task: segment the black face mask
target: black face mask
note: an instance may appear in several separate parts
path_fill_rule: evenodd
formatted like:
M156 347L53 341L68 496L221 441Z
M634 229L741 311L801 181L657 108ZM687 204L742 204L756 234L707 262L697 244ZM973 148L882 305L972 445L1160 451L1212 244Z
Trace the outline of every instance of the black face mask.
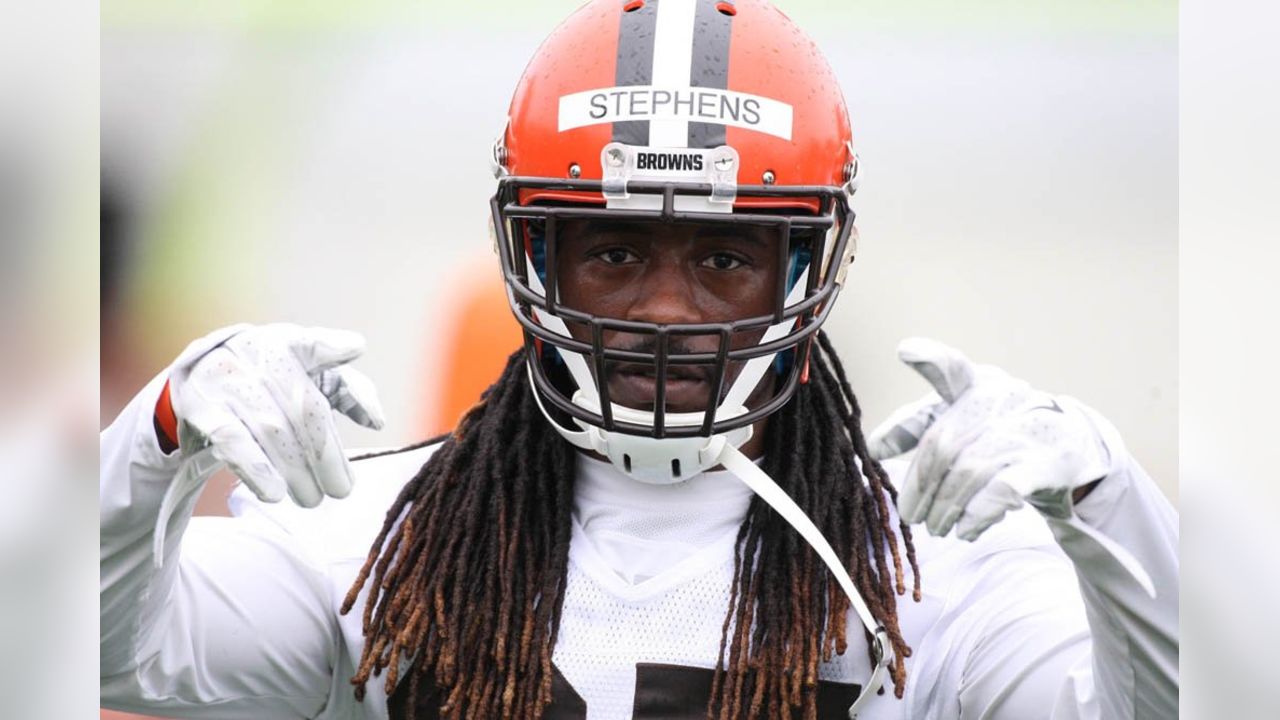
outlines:
M786 404L804 378L809 340L825 320L839 291L843 267L848 260L853 220L845 187L737 186L737 202L766 197L782 205L794 198L796 208L817 201L817 214L800 210L678 211L676 197L707 197L713 190L706 184L642 181L628 184L628 193L652 195L655 209L618 209L580 203L521 203L521 190L549 188L599 197L606 183L594 180L553 180L507 176L499 179L499 189L491 201L495 241L513 312L523 328L533 382L545 408L607 431L658 438L707 437L750 425ZM604 220L638 224L703 223L778 233L778 273L769 314L714 323L662 324L606 317L561 304L556 266L564 223L579 220ZM717 417L718 402L709 402L697 424L669 422L665 400L668 375L695 374L710 380L713 398L724 400L737 373L748 360L772 356L773 390L746 412L732 417ZM616 367L623 366L651 374L656 380L652 425L613 417L607 378ZM588 372L571 372L572 383L558 382L568 353L581 358ZM586 408L571 399L586 384L596 394L598 410ZM629 341L616 345L605 344L605 334L625 334ZM568 333L570 325L580 331L581 340Z

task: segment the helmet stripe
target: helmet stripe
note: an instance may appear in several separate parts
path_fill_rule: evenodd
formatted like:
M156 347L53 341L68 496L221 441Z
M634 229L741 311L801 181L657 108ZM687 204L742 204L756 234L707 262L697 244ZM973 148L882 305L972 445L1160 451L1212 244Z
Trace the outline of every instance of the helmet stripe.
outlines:
M722 12L716 7L723 0L698 0L695 22L696 26L689 83L694 87L728 89L729 47L732 17ZM726 144L726 125L718 123L690 122L688 133L688 146L694 148L713 148Z
M663 0L658 5L655 32L652 78L652 85L659 88L679 89L689 87L692 67L696 12L698 0ZM685 119L663 119L650 120L649 145L656 147L686 147L689 139L689 121Z
M654 45L658 0L648 0L639 8L629 12L621 12L620 29L617 48L615 87L651 85L655 49ZM649 145L650 126L647 120L613 122L612 141L639 146Z
M728 89L728 67L732 17L717 8L718 0L647 0L638 8L621 14L614 87L648 86L678 93L685 88ZM637 146L712 148L726 144L726 129L723 123L692 122L682 118L662 118L613 122L612 141ZM695 100L691 94L688 101L691 105Z

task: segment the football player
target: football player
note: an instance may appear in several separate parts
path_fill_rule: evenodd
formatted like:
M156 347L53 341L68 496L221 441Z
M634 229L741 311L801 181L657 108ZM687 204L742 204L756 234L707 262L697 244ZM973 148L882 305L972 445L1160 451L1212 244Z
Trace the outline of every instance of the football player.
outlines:
M399 451L347 458L338 439L333 410L375 429L384 421L371 381L350 366L364 347L356 333L285 325L227 327L192 344L102 434L102 700L108 707L204 718L1173 718L1177 712L1177 521L1173 510L1103 417L1075 399L1043 392L934 340L907 339L898 352L935 390L864 438L859 402L822 326L848 277L858 241L851 202L860 180L845 104L823 55L784 15L762 0L592 0L555 30L528 65L493 153L492 239L525 343L452 434ZM229 519L191 518L191 508L209 474L225 464L241 479Z

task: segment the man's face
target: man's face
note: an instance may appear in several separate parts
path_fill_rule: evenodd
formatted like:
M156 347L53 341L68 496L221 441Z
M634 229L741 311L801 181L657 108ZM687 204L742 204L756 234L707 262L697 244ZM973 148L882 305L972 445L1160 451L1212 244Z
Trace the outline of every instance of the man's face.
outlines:
M563 222L558 240L557 269L561 303L569 308L606 318L667 324L724 322L771 315L780 271L778 231L763 226L731 226L724 224L682 224L579 220ZM711 365L668 365L666 388L667 412L702 412L707 408L713 391L714 369ZM643 364L608 363L608 391L613 402L636 409L653 411L656 397L656 368ZM603 339L608 348L656 351L654 335L606 330ZM714 335L673 335L669 337L669 353L716 352L718 340ZM764 329L735 335L730 346L736 349L757 344ZM575 338L590 341L588 328L570 322L568 327ZM733 363L727 370L724 385L726 390L741 369L741 363Z

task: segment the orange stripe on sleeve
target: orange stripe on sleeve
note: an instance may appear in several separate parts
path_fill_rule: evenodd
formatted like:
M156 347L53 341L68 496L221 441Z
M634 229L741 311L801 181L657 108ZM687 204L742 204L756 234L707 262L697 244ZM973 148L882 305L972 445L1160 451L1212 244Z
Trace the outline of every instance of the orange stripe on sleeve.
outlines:
M178 438L177 419L172 404L170 394L170 384L167 380L155 405L154 422L158 442L163 452L168 455L179 448Z

